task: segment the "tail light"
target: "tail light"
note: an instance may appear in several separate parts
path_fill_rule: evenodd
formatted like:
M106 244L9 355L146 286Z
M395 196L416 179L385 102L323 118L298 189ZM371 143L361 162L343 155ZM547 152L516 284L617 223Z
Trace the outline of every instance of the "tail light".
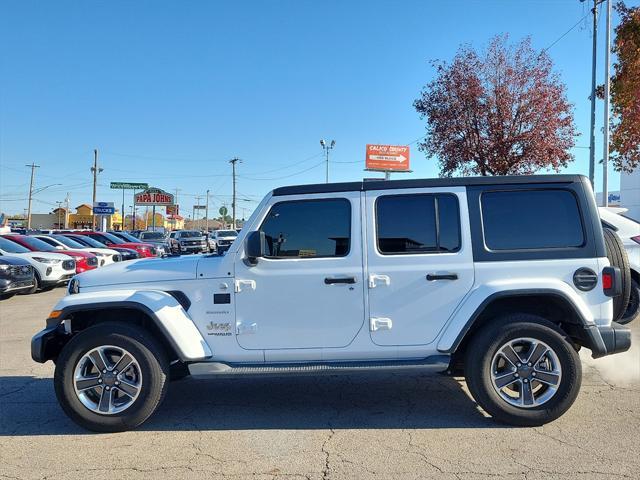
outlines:
M604 268L602 274L602 281L603 291L606 296L613 297L620 295L622 292L621 277L621 273L619 268L610 266Z
M631 240L632 240L637 243L640 244L640 235L632 237L631 236Z

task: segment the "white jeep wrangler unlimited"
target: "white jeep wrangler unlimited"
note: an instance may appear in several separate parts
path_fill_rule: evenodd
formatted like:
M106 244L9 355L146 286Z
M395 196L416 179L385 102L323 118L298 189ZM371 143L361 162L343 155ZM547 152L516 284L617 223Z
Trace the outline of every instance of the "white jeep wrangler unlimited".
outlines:
M630 330L612 321L612 300L621 290L619 269L609 266L596 204L588 180L583 176L551 175L545 176L405 180L295 186L276 189L263 200L225 255L209 255L124 262L73 277L68 294L55 306L44 329L32 339L32 357L36 362L55 361L55 390L62 408L78 424L95 431L121 431L139 426L158 408L172 376L216 377L232 375L311 374L404 370L456 373L461 367L476 402L499 421L528 426L544 424L562 415L574 402L581 384L580 346L590 349L594 358L630 348Z

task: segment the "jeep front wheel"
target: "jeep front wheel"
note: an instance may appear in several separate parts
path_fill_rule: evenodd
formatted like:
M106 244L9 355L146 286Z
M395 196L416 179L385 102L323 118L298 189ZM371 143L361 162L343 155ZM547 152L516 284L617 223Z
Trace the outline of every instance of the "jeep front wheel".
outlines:
M489 324L476 333L469 347L465 362L465 375L470 392L481 407L498 421L519 426L538 426L555 420L568 410L577 397L581 383L581 365L577 352L558 327L542 318L526 314L505 316Z
M139 327L116 322L109 322L96 325L80 332L65 345L56 363L54 386L60 404L67 415L82 427L99 432L113 432L127 430L139 426L156 410L166 393L169 368L163 351L155 339Z

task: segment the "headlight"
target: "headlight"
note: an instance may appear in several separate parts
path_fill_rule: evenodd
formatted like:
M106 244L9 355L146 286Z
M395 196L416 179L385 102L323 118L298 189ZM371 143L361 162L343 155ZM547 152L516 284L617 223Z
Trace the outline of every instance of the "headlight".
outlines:
M33 257L33 259L41 263L50 264L56 264L61 262L61 260L57 259L52 259L40 257Z
M0 267L0 271L6 271L10 269L12 267L9 265L1 264Z

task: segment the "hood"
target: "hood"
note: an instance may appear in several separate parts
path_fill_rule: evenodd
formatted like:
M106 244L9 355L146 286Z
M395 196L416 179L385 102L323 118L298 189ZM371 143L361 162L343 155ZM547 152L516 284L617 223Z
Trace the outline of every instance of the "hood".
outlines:
M68 250L61 250L60 253L73 257L91 258L95 256L92 252L82 251L78 249L70 249Z
M197 266L201 256L182 256L178 257L143 259L119 262L80 274L76 276L80 283L80 287L89 287L159 281L191 280L196 278Z
M11 254L13 255L20 256L24 258L28 258L32 259L37 258L55 259L63 261L68 260L76 260L71 256L60 253L45 252L31 251L31 252Z
M166 239L162 239L152 240L146 239L145 238L144 243L148 244L157 245L164 245L168 244L168 241Z
M0 255L0 264L19 266L29 266L30 264L28 261L22 258L18 257L14 257L6 255L2 255L1 257Z

